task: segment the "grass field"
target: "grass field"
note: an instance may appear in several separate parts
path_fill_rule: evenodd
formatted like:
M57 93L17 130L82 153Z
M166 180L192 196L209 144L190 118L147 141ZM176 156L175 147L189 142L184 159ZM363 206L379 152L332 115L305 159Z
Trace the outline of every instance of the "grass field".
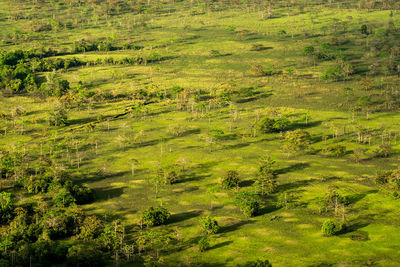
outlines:
M21 49L48 47L65 52L49 58L77 58L85 62L109 58L120 59L144 55L161 55L165 60L139 65L117 64L91 64L37 74L44 79L50 75L69 81L71 88L79 86L88 95L109 94L109 99L90 97L78 105L68 107L68 121L66 126L47 126L48 114L63 101L56 97L42 98L26 94L0 96L0 114L14 114L17 106L23 113L1 121L1 146L7 150L49 155L56 165L68 169L76 181L87 184L95 190L96 199L93 203L81 205L84 211L105 220L121 219L126 228L128 242L134 242L140 230L140 214L148 207L161 205L173 213L167 225L155 227L155 231L173 231L180 244L161 252L164 266L233 266L262 258L267 259L275 266L398 266L400 262L400 201L392 195L394 189L374 184L374 178L379 171L398 168L400 142L397 138L400 121L397 104L399 81L398 75L381 72L370 76L371 61L386 62L387 58L369 55L366 43L374 40L359 33L361 25L366 24L372 29L385 28L390 18L398 32L400 20L399 11L375 9L361 10L343 5L308 5L302 10L277 4L270 19L258 5L240 6L206 5L193 1L159 4L157 9L147 13L116 12L112 15L98 15L96 5L61 5L62 1L45 1L38 9L33 2L20 2L0 1L0 49L6 51ZM274 193L262 198L261 209L257 216L249 218L243 215L234 204L235 190L223 190L219 181L227 170L237 170L240 176L240 191L254 191L260 157L267 154L276 161L278 187ZM253 124L265 116L289 118L290 130L303 129L310 133L312 152L289 153L283 149L284 133L261 133ZM354 70L347 79L321 79L327 69L338 64L336 60L316 60L304 54L304 46L318 46L329 42L335 51L343 55ZM164 92L175 86L183 87L187 96L184 107L180 109L181 98L151 100L135 112L126 112L140 102L134 97L137 90ZM170 166L177 162L185 162L185 169L178 183L162 186L157 197L151 180L158 166ZM74 42L80 40L98 40L108 38L118 45L133 43L144 48L71 53ZM334 184L340 193L349 199L345 213L320 212L316 202ZM199 218L206 215L216 217L221 230L211 238L211 247L205 252L198 252L197 244L201 234ZM349 227L348 231L331 237L322 235L321 226L326 219L342 220L343 215ZM346 153L340 157L325 156L324 147L338 144L346 146ZM276 208L276 201L283 192L294 195L291 208ZM392 146L391 156L386 158L373 157L374 150L384 142ZM45 31L31 31L36 24L52 24L54 20L68 24ZM364 107L357 107L358 99L366 94L372 99L367 118ZM257 65L276 73L271 75L254 75L251 70ZM392 108L384 109L389 88L394 94ZM223 130L223 136L210 142L210 130ZM354 151L360 148L365 150L359 163L352 160ZM29 201L35 197L16 192L19 202ZM366 91L362 81L368 74L372 84ZM174 126L183 129L178 135L171 133ZM346 96L343 88L352 88L352 95ZM10 183L4 182L4 190L12 190ZM141 265L143 261L137 260L126 265ZM217 188L217 192L210 194L208 188ZM227 100L220 101L226 93L231 97ZM19 14L23 19L11 19ZM360 134L367 138L360 142ZM397 31L392 38L399 38Z

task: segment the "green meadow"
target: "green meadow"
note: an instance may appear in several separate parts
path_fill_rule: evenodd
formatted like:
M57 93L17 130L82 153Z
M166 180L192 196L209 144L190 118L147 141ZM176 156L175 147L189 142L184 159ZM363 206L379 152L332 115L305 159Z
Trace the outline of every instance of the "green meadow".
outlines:
M258 260L267 260L274 266L398 266L400 262L400 210L398 166L400 146L399 130L400 16L397 1L292 1L10 1L0 0L0 48L4 64L7 53L20 50L42 51L43 55L24 59L37 81L33 89L13 88L5 66L2 70L0 105L0 138L2 165L1 192L11 193L15 208L35 207L45 202L49 210L77 208L87 217L95 216L104 226L117 220L124 228L123 240L107 251L101 263L107 266L267 266L250 264ZM20 214L13 210L1 222L0 262L6 266L27 266L29 259L37 266L96 266L83 252L76 257L72 248L81 244L96 247L103 234L93 234L92 238L83 237L83 223L71 234L50 237L43 234L31 234L29 238L10 236L20 224ZM50 172L65 171L71 183L93 189L94 200L76 205L54 204L54 198L64 186L64 182L34 192L24 185L36 175L33 170L39 160L48 162ZM266 155L274 160L273 171L274 189L262 195L258 182L262 160ZM36 254L34 247L23 252L20 248L44 241L65 247L65 255L54 260ZM164 225L157 226L143 225L142 211L160 205L172 214ZM244 191L255 194L260 207L253 216L245 216L235 203L235 196ZM199 250L198 241L204 236L199 219L209 215L219 223L218 233L206 235L210 243L204 251ZM262 129L263 118L284 118L288 123L283 129L268 132ZM36 58L54 62L58 60L81 62L76 66L34 68ZM236 188L226 189L220 184L228 170L237 171L240 179ZM178 180L170 184L158 181L159 170L171 171L178 173ZM326 220L333 220L339 229L330 237L320 230ZM62 79L70 83L61 96L50 93ZM287 134L298 130L305 135L300 144L290 140ZM50 122L61 109L66 114L61 123ZM16 157L9 175L6 169L7 157ZM46 213L42 212L38 225L48 225ZM95 48L79 50L81 44L96 44ZM96 48L101 42L111 45L108 49ZM336 199L332 204L328 198L333 189ZM383 172L386 176L383 183L378 179Z

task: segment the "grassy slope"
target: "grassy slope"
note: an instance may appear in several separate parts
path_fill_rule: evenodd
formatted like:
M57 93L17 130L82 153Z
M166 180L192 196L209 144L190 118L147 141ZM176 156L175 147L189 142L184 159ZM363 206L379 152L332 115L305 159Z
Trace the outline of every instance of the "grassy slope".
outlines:
M232 10L182 17L182 12L152 18L145 27L125 28L126 15L113 19L110 27L102 20L97 27L85 26L79 29L43 33L43 38L54 46L70 47L73 41L82 37L104 37L113 33L121 40L133 39L147 48L175 57L157 65L139 66L100 66L74 69L58 74L75 84L80 81L92 85L91 90L106 90L124 92L153 83L164 89L177 85L187 88L211 89L226 83L234 89L257 85L261 96L250 102L233 104L241 114L230 132L228 124L231 118L228 108L221 109L209 118L191 119L192 115L158 103L148 108L156 113L139 120L128 116L110 122L110 132L106 122L99 124L95 132L77 131L73 133L85 153L82 166L74 171L83 176L82 180L97 189L98 201L84 207L88 212L101 215L118 216L128 225L136 225L140 211L161 201L174 214L168 228L179 228L189 245L186 249L165 255L167 262L201 262L215 264L233 264L264 257L276 265L305 265L338 263L342 265L364 265L368 263L377 263L383 266L396 266L400 260L399 252L400 244L398 212L400 204L384 191L376 190L369 179L378 169L397 167L397 155L388 160L374 159L358 165L351 162L347 157L340 159L327 158L320 155L304 155L288 158L282 150L278 135L259 135L254 138L225 140L210 153L201 136L211 128L222 128L226 133L237 134L248 128L258 109L265 115L271 107L285 107L282 112L292 114L292 120L299 120L299 115L309 110L311 119L308 129L316 138L332 132L327 123L362 125L378 128L383 124L394 131L400 121L399 115L379 113L372 115L368 122L361 113L351 123L351 115L340 108L341 90L344 86L358 87L356 82L337 83L323 82L300 75L311 74L318 77L330 63L324 63L314 67L301 56L303 46L313 43L314 38L305 38L303 32L311 30L310 18L306 13L290 17L284 16L268 20L260 20L257 14ZM219 192L213 212L209 210L210 198L205 192L210 185L218 182L225 169L237 169L248 188L255 174L259 157L268 152L277 160L281 172L279 176L280 190L290 190L296 193L299 208L275 210L272 198L267 201L262 215L249 219L244 218L232 204L233 193ZM354 200L348 211L347 218L354 227L354 233L328 238L321 236L320 225L330 215L320 215L309 202L323 195L329 184L337 184ZM190 161L190 172L184 181L165 189L157 201L148 180L157 161L170 162L182 157ZM347 20L347 16L352 15L348 36L361 43L357 33L360 19L381 23L388 18L388 11L365 12L321 10L313 27L317 33L334 18ZM125 100L111 103L95 103L90 110L74 110L69 113L71 125L58 129L57 138L61 139L71 135L69 130L85 122L96 119L97 114L119 114L131 103ZM201 214L211 214L217 217L223 229L213 240L213 248L204 253L198 253L193 241L199 234L198 219ZM54 101L45 102L26 97L1 98L0 112L8 112L14 105L23 105L29 112L22 120L45 119ZM29 150L39 151L39 145L47 139L41 135L44 125L28 124L29 132L22 136L12 132L0 139L3 146L23 141ZM280 76L255 78L249 75L248 71L254 63L279 69L294 68L296 75L294 81ZM142 144L130 144L122 151L115 139L124 132L129 139L140 130L144 130L146 135ZM179 122L194 130L189 135L176 138L167 133L168 126ZM357 146L355 130L349 126L351 134L334 139L328 139L328 143L343 142L350 150ZM133 156L141 162L134 177L130 176L130 160ZM24 22L15 23L2 21L0 30L23 27ZM257 52L250 51L252 43L259 43L273 48ZM93 136L101 136L98 156L94 152ZM130 56L138 51L115 51L107 55ZM350 238L352 234L368 235L368 241L357 241ZM103 57L105 53L91 52L79 57L95 58ZM350 46L349 54L361 55L362 47ZM95 170L105 167L109 176L95 176ZM312 145L318 150L325 145L321 138ZM215 57L209 54L213 48L226 56ZM4 47L4 49L23 48L30 43ZM277 32L282 29L287 31L287 36L278 36ZM236 31L227 30L227 26L236 26ZM377 137L372 143L376 146L380 142ZM396 26L400 17L395 13ZM42 43L40 38L32 43ZM279 219L270 221L275 215ZM363 95L360 89L356 94Z

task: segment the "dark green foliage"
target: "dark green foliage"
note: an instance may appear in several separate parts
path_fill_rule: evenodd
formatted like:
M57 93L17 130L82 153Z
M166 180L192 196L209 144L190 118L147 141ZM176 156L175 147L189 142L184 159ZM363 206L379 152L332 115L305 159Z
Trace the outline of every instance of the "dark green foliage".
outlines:
M167 184L172 184L176 183L179 179L179 175L178 174L175 170L171 170L171 171L166 172L164 177L166 185Z
M284 118L270 118L266 117L261 120L259 124L260 130L264 133L279 132L284 130L288 127L290 123L288 119L283 117Z
M374 150L374 156L376 157L385 158L390 157L390 156L392 152L392 147L389 143L385 143L380 145Z
M364 24L362 25L360 30L361 34L368 35L369 35L369 33L367 25Z
M83 221L79 229L79 233L78 238L80 239L87 240L91 240L96 238L100 236L103 231L104 227L104 226L101 220L95 216L87 216Z
M301 151L304 151L309 148L310 144L311 135L308 132L301 129L297 129L295 130L286 132L284 139L284 144L283 148L289 153L293 152L294 153Z
M94 199L94 191L87 185L74 185L68 189L70 190L70 191L77 204L86 204L92 202Z
M54 126L63 126L67 124L67 112L64 107L60 107L54 110L55 111L50 112L48 122L49 120L49 125Z
M303 54L309 56L309 55L313 55L315 51L315 48L312 46L306 46L303 51Z
M1 192L0 195L0 224L6 223L7 221L11 219L13 215L14 205L14 201L13 201L11 193L5 192Z
M151 207L146 210L142 212L141 221L142 219L143 224L147 225L148 226L156 226L164 224L166 224L170 216L170 214L167 209L166 209L162 207L158 207L154 208L155 207Z
M200 252L203 252L210 248L210 241L208 236L205 236L201 238L198 243L198 248Z
M105 261L104 254L99 248L90 244L77 244L79 245L74 245L68 249L67 258L67 263L71 266L103 266L105 265Z
M67 207L73 204L75 204L76 200L70 192L70 191L64 188L60 190L53 199L54 204L58 207L63 207L61 208Z
M200 219L200 223L204 231L208 234L215 234L218 232L219 228L219 227L218 223L216 219L210 216L205 216Z
M270 156L266 156L261 159L261 163L258 170L258 174L256 178L256 182L257 190L261 195L266 195L272 193L276 190L277 184L276 178L277 178L276 172L275 169L275 163L276 163Z
M251 217L257 214L260 206L258 199L256 194L246 191L242 191L244 192L239 192L235 197L235 205L241 210L243 214L249 217Z
M321 228L322 233L327 236L331 236L336 234L339 230L340 231L336 224L331 220L326 220L323 224Z
M331 157L343 157L346 153L346 147L344 145L340 145L338 144L336 145L332 145L325 148L324 151L325 154Z
M237 171L229 170L224 175L221 182L223 188L227 189L238 188L239 186L239 174Z

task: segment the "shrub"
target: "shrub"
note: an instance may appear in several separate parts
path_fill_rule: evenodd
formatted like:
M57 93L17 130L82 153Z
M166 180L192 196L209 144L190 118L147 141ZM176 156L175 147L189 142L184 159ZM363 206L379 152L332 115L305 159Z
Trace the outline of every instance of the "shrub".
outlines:
M259 124L260 130L265 133L275 132L279 132L284 130L288 127L290 123L288 119L284 118L274 118L276 119L266 117L261 120Z
M52 126L63 126L67 124L67 113L65 109L63 108L58 108L49 114L49 125Z
M54 204L58 207L63 207L61 208L67 207L75 203L76 201L76 200L70 192L70 191L65 188L62 188L53 199Z
M239 186L239 173L236 171L228 170L230 171L227 171L222 179L221 183L223 188L227 189L238 188Z
M199 240L198 244L198 248L200 252L203 252L210 248L210 242L208 237L206 236L204 237L203 237Z
M249 217L253 216L257 214L259 209L259 202L256 195L255 194L250 192L245 191L237 194L235 198L235 205L241 210L244 215Z
M217 222L215 218L209 216L205 216L200 219L200 222L203 229L207 234L215 234L218 232L219 228L218 222Z
M293 131L290 131L285 134L284 141L285 142L283 147L288 153L293 152L303 151L307 149L310 145L310 141L311 137L309 133L306 131L299 129L297 129Z
M324 149L324 153L329 156L332 157L343 157L346 153L346 147L342 145L333 145Z
M164 224L166 224L170 216L170 214L167 209L166 209L162 207L158 207L154 208L155 207L150 207L149 209L145 210L142 214L141 219L143 223L144 224L148 226L156 226Z
M332 220L328 219L323 224L321 230L323 234L327 236L331 236L335 235L338 231L338 227L337 226Z
M380 145L375 149L374 153L375 157L387 158L388 157L391 155L392 149L391 145L389 143L385 143Z
M166 172L164 177L165 183L166 184L172 184L176 183L179 179L179 176L177 172L173 170L172 171Z

